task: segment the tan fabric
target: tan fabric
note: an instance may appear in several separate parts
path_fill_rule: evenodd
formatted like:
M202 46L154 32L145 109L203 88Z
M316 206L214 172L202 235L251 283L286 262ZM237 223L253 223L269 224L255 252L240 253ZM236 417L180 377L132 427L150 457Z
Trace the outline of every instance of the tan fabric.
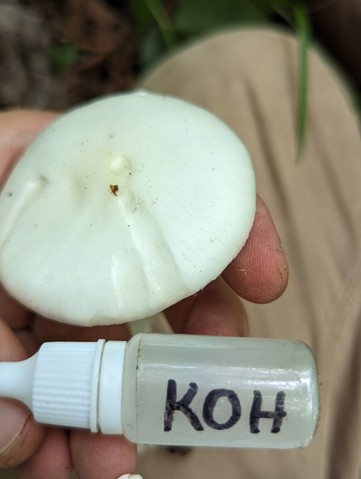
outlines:
M317 53L310 54L311 64L307 142L303 161L295 163L296 138L295 131L297 103L297 44L291 37L274 31L243 30L221 34L191 46L168 59L144 79L142 87L183 97L211 110L233 127L246 144L254 161L260 194L269 206L281 236L290 264L290 281L286 292L281 299L270 305L259 306L247 304L252 335L301 339L310 344L316 354L321 382L321 421L315 438L307 449L294 451L194 450L185 455L174 455L161 448L149 450L141 456L138 469L147 479L219 479L283 478L354 479L359 477L361 433L361 142L356 120L343 86Z

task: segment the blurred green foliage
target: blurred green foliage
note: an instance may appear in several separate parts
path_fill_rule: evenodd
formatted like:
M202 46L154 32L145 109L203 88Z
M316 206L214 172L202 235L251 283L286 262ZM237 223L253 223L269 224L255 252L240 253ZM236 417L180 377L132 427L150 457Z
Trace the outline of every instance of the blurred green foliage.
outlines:
M163 54L189 40L218 29L248 23L264 23L269 21L268 12L254 4L251 0L217 0L213 1L205 0L181 0L173 3L160 0L133 0L131 4L133 17L141 39L140 61L142 67L146 68L159 58Z
M78 56L78 50L76 46L72 44L66 44L58 45L52 47L49 53L50 59L51 67L53 71L57 76L61 76L69 70L76 61Z
M141 69L145 70L166 53L186 42L213 31L235 26L250 25L262 25L276 23L281 23L293 30L299 39L299 62L298 107L297 127L298 149L297 158L301 157L304 143L307 120L307 102L308 70L307 51L310 41L310 30L308 18L304 2L309 0L167 0L133 0L131 4L133 17L140 40L139 60Z

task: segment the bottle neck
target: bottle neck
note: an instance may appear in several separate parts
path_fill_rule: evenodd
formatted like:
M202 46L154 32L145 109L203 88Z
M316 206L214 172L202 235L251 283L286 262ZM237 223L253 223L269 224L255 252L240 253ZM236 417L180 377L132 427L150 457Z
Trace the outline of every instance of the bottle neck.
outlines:
M110 341L100 340L96 342L56 342L44 343L34 356L24 361L0 364L0 396L9 397L19 400L28 406L32 411L36 421L47 424L73 428L85 428L95 432L101 431L108 434L122 434L122 418L121 414L123 373L126 345L126 341Z
M123 376L125 364L126 350L127 343L124 341L108 341L105 345L101 363L99 379L98 414L98 426L102 433L109 434L119 434L123 433L122 418L123 387Z

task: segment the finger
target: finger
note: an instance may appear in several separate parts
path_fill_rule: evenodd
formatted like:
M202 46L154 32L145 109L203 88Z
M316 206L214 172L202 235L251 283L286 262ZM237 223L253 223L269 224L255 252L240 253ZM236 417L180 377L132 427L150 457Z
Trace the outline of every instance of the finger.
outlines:
M15 300L0 286L0 316L13 330L25 328L28 324L32 314Z
M126 473L130 473L135 470L136 462L136 446L125 439L124 436L107 436L99 434L93 434L85 431L73 430L71 433L70 440L73 464L76 471L80 479L114 479Z
M0 468L13 467L22 463L31 457L38 450L44 439L46 431L45 427L35 423L29 410L19 403L10 399L0 398ZM26 359L27 355L24 348L11 330L4 322L0 320L0 361L16 361Z
M246 243L239 254L226 269L222 275L225 280L242 298L255 303L268 303L278 298L282 293L287 285L288 277L288 264L278 235L269 212L262 200L258 198L254 223L248 239Z
M54 321L46 319L40 316L36 316L32 323L31 329L37 340L41 343L48 341L60 341L64 340L71 341L95 341L101 338L102 339L123 340L129 339L130 335L128 327L126 324L117 324L106 326L80 327Z
M16 469L19 474L21 479L68 479L72 470L72 466L70 450L68 442L68 438L64 430L52 428L48 430L46 438L34 456Z
M49 122L56 118L56 114L49 112L25 110L17 110L13 111L0 113L0 182L3 181L10 171L12 167L23 151L39 132L47 126Z
M29 357L33 355L39 350L40 344L40 343L34 335L32 331L28 329L21 329L14 331L15 334L18 339L24 348L26 352Z
M199 334L230 336L244 336L248 334L248 324L245 310L239 298L225 282L220 277L195 295L167 309L165 313L171 326L176 333Z

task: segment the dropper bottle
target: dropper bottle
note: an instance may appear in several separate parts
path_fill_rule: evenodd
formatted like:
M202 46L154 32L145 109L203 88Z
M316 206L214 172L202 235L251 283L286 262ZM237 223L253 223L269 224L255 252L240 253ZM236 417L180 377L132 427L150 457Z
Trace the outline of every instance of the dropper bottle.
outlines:
M44 343L35 355L21 362L0 363L0 396L18 399L29 407L38 422L72 428L84 428L107 434L123 434L132 442L146 444L256 448L294 448L307 446L313 436L317 425L319 412L318 379L314 358L309 348L304 343L281 340L142 333L135 336L129 341L67 342Z

